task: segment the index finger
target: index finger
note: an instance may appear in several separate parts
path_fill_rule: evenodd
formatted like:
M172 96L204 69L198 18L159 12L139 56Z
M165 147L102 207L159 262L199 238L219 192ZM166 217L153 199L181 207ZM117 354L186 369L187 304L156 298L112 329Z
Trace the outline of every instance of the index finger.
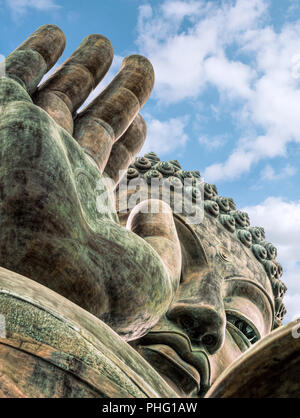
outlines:
M39 28L14 51L6 58L5 65L5 75L16 80L18 82L31 94L33 93L44 75L48 72L57 61L63 52L65 47L65 36L61 29L54 25L44 25Z

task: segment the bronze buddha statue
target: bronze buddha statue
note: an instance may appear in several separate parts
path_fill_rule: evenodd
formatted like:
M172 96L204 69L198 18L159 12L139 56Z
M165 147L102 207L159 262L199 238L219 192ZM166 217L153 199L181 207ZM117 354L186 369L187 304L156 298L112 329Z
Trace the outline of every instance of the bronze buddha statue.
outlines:
M281 280L282 268L276 260L276 248L265 240L263 228L251 227L247 214L237 211L233 200L219 196L216 187L203 182L199 172L185 172L177 161L163 162L153 152L136 158L146 138L146 125L139 112L151 93L154 81L152 63L137 54L125 58L120 71L100 95L81 112L77 111L108 70L113 58L113 50L109 40L99 35L88 36L71 57L40 86L41 79L53 66L63 52L65 41L63 32L53 24L41 27L6 59L6 75L0 78L0 133L1 137L0 214L1 233L0 238L0 313L5 322L5 335L0 335L0 397L175 397L232 396L224 390L224 383L232 378L240 390L236 375L241 360L257 350L273 329L280 327L285 310L281 301L286 289ZM136 190L121 186L135 179L144 198L138 198L132 208L128 203ZM295 337L280 358L283 364L291 353L297 352L299 344ZM159 193L153 198L151 183L159 180ZM168 187L168 202L159 194ZM184 203L180 214L174 208L179 201ZM186 190L191 197L187 205L184 198ZM263 357L259 350L254 359ZM265 396L262 389L256 396ZM202 221L193 222L195 215ZM253 377L247 368L248 378Z

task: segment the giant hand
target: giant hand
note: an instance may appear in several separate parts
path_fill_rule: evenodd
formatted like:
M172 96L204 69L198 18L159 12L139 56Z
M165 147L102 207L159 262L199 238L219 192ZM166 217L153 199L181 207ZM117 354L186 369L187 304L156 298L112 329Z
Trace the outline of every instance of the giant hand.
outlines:
M110 197L114 186L105 181L109 176L118 181L118 172L128 168L143 144L146 133L145 123L138 113L150 95L154 80L153 68L147 59L135 54L124 59L121 70L108 87L80 114L77 110L109 69L113 56L112 46L104 36L94 35L86 37L74 54L39 87L41 79L57 61L64 49L65 37L60 29L51 24L40 28L6 59L6 75L0 79L0 155L1 163L0 186L0 248L1 266L31 278L64 296L103 320L127 340L134 339L146 333L168 308L179 285L181 266L180 247L171 210L161 201L159 214L142 213L143 202L131 214L127 228L121 226L108 197L105 210L98 211L97 198L100 190Z

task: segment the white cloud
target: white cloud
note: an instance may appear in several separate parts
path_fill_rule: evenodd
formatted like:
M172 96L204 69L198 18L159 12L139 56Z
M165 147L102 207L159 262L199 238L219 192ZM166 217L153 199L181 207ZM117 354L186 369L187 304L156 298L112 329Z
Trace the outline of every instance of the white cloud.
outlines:
M141 6L140 11L138 28L139 32L138 42L141 52L147 55L153 64L156 72L156 88L154 93L158 99L166 103L175 102L190 97L197 97L208 82L232 92L236 89L244 96L250 95L249 83L253 75L252 70L242 63L228 60L224 52L224 48L240 31L246 25L250 28L255 27L257 20L263 12L265 7L263 2L259 0L239 0L235 6L230 7L225 3L218 8L213 2L199 1L166 1L157 10L148 5ZM188 29L184 29L180 26L184 20L189 22Z
M23 15L30 9L35 9L39 11L49 11L57 9L61 7L57 4L56 4L54 0L6 0L6 2L8 6L11 10L13 14L14 17L19 17Z
M271 165L268 164L261 172L260 177L264 180L275 181L284 179L295 175L297 171L297 169L289 164L286 165L280 172L276 173L274 169Z
M222 179L222 180L231 179L239 176L241 173L249 170L256 156L253 152L249 152L242 150L237 151L233 152L225 163L215 163L208 167L204 171L204 177L206 181L214 183L215 182Z
M229 105L237 106L231 114L232 120L242 133L226 159L206 168L205 175L212 182L235 178L248 171L260 160L272 158L276 156L286 156L287 146L290 142L300 143L300 128L298 110L300 98L300 22L291 22L284 25L280 31L276 31L268 22L268 0L247 0L225 1L220 4L212 1L166 1L157 7L152 7L148 4L140 7L138 44L142 53L146 54L153 63L156 74L156 84L153 97L163 104L167 104L192 99L195 103L200 102L207 86L214 86ZM251 135L246 132L251 131Z
M300 306L299 302L300 298L300 293L291 293L291 289L285 296L284 301L284 303L287 308L287 314L283 321L286 322L286 323L300 318ZM298 268L294 273L296 277L296 280L299 280L300 274L300 268Z
M195 28L188 32L180 31L180 26L184 18L190 18L190 9L192 2L177 2L165 2L158 11L152 9L150 5L140 7L139 25L138 26L139 31L138 44L142 53L148 56L155 68L156 80L154 94L161 100L168 103L184 99L185 98L198 95L203 84L203 79L202 75L203 71L202 64L204 57L216 46L214 36L207 33L207 36L198 36L195 32ZM202 28L202 32L208 32L209 28ZM197 3L202 5L202 1Z
M202 9L202 2L196 1L190 1L186 2L182 1L178 1L174 0L176 1L171 1L163 3L162 5L162 9L163 13L166 18L170 18L176 21L180 22L183 18L187 16L191 17L194 16L199 13Z
M227 136L225 135L221 135L209 136L203 135L198 138L198 140L200 144L205 146L208 150L213 150L220 147L224 146L227 140Z
M280 197L268 197L265 201L258 205L245 207L242 210L248 213L250 217L252 225L263 226L266 233L266 239L274 244L278 250L278 261L284 266L284 274L282 280L287 284L288 291L284 300L288 312L286 320L291 320L296 316L300 316L300 241L300 201L287 201Z
M229 61L223 54L219 54L219 56L214 56L205 60L203 64L207 80L212 84L219 89L220 92L226 92L227 95L232 98L242 98L251 99L252 95L252 91L250 87L250 84L256 73L248 66L240 62Z
M233 6L231 2L228 2L227 7L225 6L226 13L225 17L228 30L236 33L240 32L244 32L245 28L251 29L256 28L261 19L264 19L264 14L267 9L267 2L263 0L239 0L238 2L237 0Z
M147 125L147 136L145 144L141 151L141 155L150 151L157 152L160 156L168 153L176 149L184 147L188 139L188 137L185 132L185 128L188 122L188 117L172 118L166 121L161 121L152 117L148 114L145 114L144 117L146 121Z

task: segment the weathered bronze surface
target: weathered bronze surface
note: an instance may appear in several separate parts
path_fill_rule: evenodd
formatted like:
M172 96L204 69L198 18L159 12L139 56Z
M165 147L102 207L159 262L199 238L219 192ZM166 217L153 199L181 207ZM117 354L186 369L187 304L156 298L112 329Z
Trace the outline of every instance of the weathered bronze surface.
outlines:
M299 331L299 321L294 321L287 325L279 328L263 339L235 361L217 380L206 395L207 397L238 398L276 398L299 397L300 344L299 335L297 339L293 337L293 329Z
M0 273L0 313L4 315L6 320L6 338L0 338L0 397L158 397L176 397L175 393L169 388L158 374L121 338L104 323L83 309L58 294L39 284L20 275L1 268Z
M109 40L100 35L89 35L70 58L43 84L39 85L42 78L63 53L65 36L55 25L47 25L40 28L6 59L6 76L0 78L0 257L0 312L5 321L6 330L0 341L0 397L203 397L213 384L207 396L298 396L300 388L294 377L299 369L299 338L289 343L289 327L281 328L281 321L285 311L282 300L287 287L281 282L282 268L276 260L276 248L265 240L263 228L250 226L248 215L237 210L233 200L219 196L216 187L202 182L199 171L183 171L178 161L163 162L154 152L136 158L146 138L146 125L139 112L151 93L154 81L152 63L137 54L125 58L119 73L104 91L80 113L76 112L108 70L113 58L113 50ZM270 383L269 372L277 358L279 370L294 367L290 387L288 373L283 374L287 382L281 390ZM256 367L263 369L259 376L261 390L247 390L238 377L241 372L252 386ZM132 179L142 181L138 187L145 198L137 199L135 206L127 207L136 190L123 188ZM193 199L178 214L174 206L185 199L183 191L188 189ZM151 182L154 178L161 181L158 195L153 198ZM193 212L204 215L200 222L191 222ZM162 192L167 184L170 200L166 201ZM284 352L278 355L279 341L283 341ZM199 193L203 193L202 204L198 205ZM117 189L117 206L112 197ZM156 211L147 210L152 205L156 206ZM268 358L264 370L262 359Z
M281 282L282 268L275 258L277 253L276 248L265 240L263 228L251 227L248 215L237 210L233 200L219 196L215 186L202 182L204 205L197 208L204 211L203 221L195 224L190 221L191 210L184 210L179 214L174 213L176 227L181 245L182 261L181 281L173 302L165 314L146 336L131 343L168 382L180 396L188 396L203 395L207 389L227 367L253 344L263 338L280 325L284 310L282 306L282 298L286 290L285 285ZM195 182L200 173L183 171L178 162L163 162L153 152L135 160L128 170L126 179L145 179L139 186L139 196L134 188L120 189L118 196L118 206L121 222L126 224L130 209L130 200L135 196L138 204L140 196L150 198L153 191L149 186L149 178L157 179L159 173L162 180L176 185L170 192L170 201L173 211L178 201L183 200L184 179L191 178L192 189L198 187ZM164 199L163 184L159 189L159 196ZM178 369L171 367L174 363L179 365Z

